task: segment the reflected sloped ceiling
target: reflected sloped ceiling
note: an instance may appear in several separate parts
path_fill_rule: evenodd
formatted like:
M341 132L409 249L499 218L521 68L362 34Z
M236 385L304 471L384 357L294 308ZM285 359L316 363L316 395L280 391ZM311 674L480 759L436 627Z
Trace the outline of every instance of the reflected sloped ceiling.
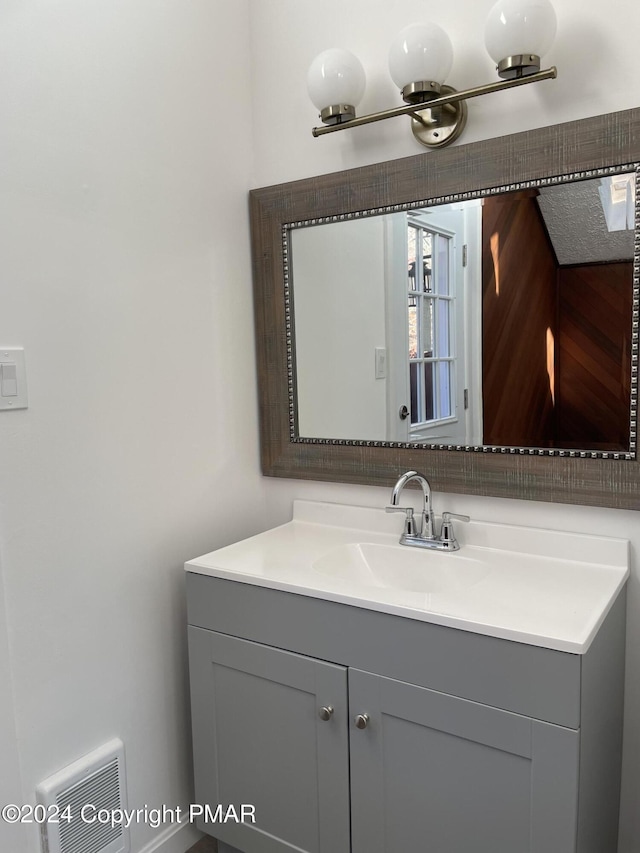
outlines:
M580 264L633 259L634 243L634 234L631 230L611 232L607 230L604 214L598 191L599 179L540 188L538 203L559 264L564 265Z

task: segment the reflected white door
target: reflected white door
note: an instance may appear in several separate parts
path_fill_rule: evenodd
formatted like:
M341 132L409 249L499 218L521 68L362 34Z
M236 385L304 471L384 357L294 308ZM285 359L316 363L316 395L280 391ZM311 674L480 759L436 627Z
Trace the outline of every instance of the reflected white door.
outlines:
M468 296L479 288L480 228L480 209L477 204L468 209L462 204L388 216L386 232L386 275L389 358L389 382L387 428L390 440L451 444L482 443L474 436L480 395L473 390L480 387L481 374L472 385L470 379L473 369L471 352L479 352L479 299Z

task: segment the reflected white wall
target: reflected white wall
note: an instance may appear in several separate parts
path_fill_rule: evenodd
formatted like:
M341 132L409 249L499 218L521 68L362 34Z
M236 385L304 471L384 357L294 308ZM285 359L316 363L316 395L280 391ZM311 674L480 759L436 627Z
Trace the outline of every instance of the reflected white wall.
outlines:
M291 230L291 262L294 296L295 360L298 396L298 434L305 437L386 439L387 403L387 377L376 378L375 351L378 347L386 350L385 305L385 241L384 216L296 229Z

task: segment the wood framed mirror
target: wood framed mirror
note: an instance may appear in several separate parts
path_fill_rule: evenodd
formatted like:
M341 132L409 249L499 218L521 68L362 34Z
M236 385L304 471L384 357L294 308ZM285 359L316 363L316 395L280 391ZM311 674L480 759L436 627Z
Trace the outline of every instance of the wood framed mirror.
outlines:
M319 413L330 407L321 394L321 374L303 368L315 317L321 353L327 317L318 314L350 286L338 280L353 241L349 236L343 255L329 252L324 273L309 279L308 294L315 294L316 302L304 295L302 270L320 268L314 254L303 254L301 236L314 236L344 222L375 223L401 216L420 228L419 212L438 213L469 201L483 205L483 224L501 217L512 221L525 204L537 206L550 189L576 186L602 195L605 181L620 183L620 175L635 189L640 161L640 110L630 110L254 191L250 195L262 466L265 475L390 486L402 471L414 468L427 474L435 490L634 509L640 507L640 470L636 450L638 363L638 202L627 195L627 218L634 227L624 238L629 249L612 249L617 268L610 267L594 282L592 313L608 317L607 331L593 330L585 320L578 332L586 345L602 347L576 359L576 369L568 370L569 356L565 353L564 399L571 397L581 360L589 359L599 373L612 348L620 359L611 393L614 407L604 407L598 420L572 436L565 413L558 433L556 375L541 365L542 384L555 426L545 439L538 428L541 416L525 402L512 399L501 422L489 428L491 410L505 409L489 400L493 366L517 360L496 343L493 364L488 359L496 329L509 324L512 339L533 324L530 305L537 301L553 302L555 317L561 301L573 322L576 302L556 294L540 299L540 286L527 274L527 295L519 317L511 306L502 317L489 314L484 294L471 316L484 315L480 328L481 352L467 360L472 364L482 362L484 405L475 430L442 441L442 422L433 433L418 430L418 390L405 388L415 429L404 433L391 423L400 393L374 391L387 401L386 427L367 428L309 419L309 398ZM388 340L365 350L365 370L385 379ZM324 336L335 360L328 359L323 372L338 378L349 354L332 352L339 333L334 330ZM417 369L435 377L437 353L420 339ZM437 286L422 282L412 302L427 306L433 318ZM578 304L586 304L582 269L578 277L565 271L566 292L577 294ZM345 385L352 408L369 411L357 393L365 384L357 377ZM468 384L466 375L445 381L437 399L448 398L449 386ZM489 262L483 277L497 292L496 265ZM452 398L444 419L463 408ZM513 380L513 387L528 387L530 376ZM596 409L585 393L584 411ZM506 381L502 373L492 386L501 388ZM426 396L437 397L429 379ZM543 266L539 248L532 263ZM352 312L358 298L354 295L346 311ZM607 300L611 284L615 311ZM524 426L513 432L519 414ZM406 248L401 265L407 274ZM548 236L555 226L543 224ZM448 364L438 364L444 377ZM624 282L616 284L621 268ZM420 269L427 269L421 254ZM500 267L506 277L506 261Z

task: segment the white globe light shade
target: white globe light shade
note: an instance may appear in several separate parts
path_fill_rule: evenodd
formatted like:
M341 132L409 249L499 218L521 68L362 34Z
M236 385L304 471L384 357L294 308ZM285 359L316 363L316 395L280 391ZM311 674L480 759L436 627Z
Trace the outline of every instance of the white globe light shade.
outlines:
M531 54L541 57L549 51L555 37L557 25L555 12L549 0L499 0L490 11L485 28L485 43L488 52L497 65L508 56Z
M431 81L442 84L450 72L453 62L453 49L451 41L445 31L435 23L416 23L405 27L392 42L389 53L389 69L392 79L399 89L419 81Z
M320 110L339 104L355 106L360 102L364 93L366 82L365 72L359 60L351 53L345 49L332 48L321 53L313 61L308 71L307 80L308 93L315 106Z

